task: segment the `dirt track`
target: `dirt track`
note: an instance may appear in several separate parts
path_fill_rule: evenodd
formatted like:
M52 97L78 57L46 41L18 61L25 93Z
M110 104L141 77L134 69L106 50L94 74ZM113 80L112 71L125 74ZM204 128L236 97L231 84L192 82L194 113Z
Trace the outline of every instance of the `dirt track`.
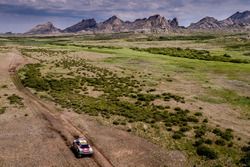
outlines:
M1 68L0 74L9 72L10 76L17 90L24 99L25 107L23 110L29 114L26 118L23 113L14 107L0 117L0 125L1 129L0 136L0 166L92 166L161 166L187 166L186 158L181 152L177 151L167 152L155 145L150 143L145 140L120 130L103 126L91 119L71 112L56 112L56 108L53 104L45 102L35 96L27 89L23 87L15 72L17 67L27 62L16 51L0 58L6 63L0 64L6 68ZM69 146L71 142L76 136L85 136L94 146L95 155L91 158L76 159L72 152L70 151ZM10 77L6 75L4 77Z

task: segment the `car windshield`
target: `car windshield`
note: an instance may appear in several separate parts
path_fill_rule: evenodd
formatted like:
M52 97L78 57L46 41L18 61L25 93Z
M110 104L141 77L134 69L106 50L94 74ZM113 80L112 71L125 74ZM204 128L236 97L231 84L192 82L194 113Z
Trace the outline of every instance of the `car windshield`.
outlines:
M86 145L81 145L80 148L84 149L85 148L89 148L89 145L88 145L84 144Z

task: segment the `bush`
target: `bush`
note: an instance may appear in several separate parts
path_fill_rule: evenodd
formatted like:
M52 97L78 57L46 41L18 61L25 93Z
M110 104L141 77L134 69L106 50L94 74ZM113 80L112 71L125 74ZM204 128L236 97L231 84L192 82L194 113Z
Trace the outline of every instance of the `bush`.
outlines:
M6 110L6 107L2 107L1 109L0 107L0 114L4 114Z
M8 86L7 85L3 85L3 86L0 87L2 88L8 88Z
M205 118L203 121L203 123L208 123L208 119Z
M180 139L185 136L182 132L178 131L176 133L175 131L172 137L174 139Z
M205 142L206 144L210 145L214 142L210 139L206 139Z
M180 130L182 132L186 132L191 130L191 127L187 126L183 126L185 127L181 127Z
M244 152L250 152L250 146L245 146L240 149Z
M250 152L248 152L240 159L240 163L244 165L242 166L249 167L250 167Z
M228 147L233 147L233 142L230 142L228 145Z
M232 133L232 130L230 129L225 129L227 130L223 133L221 135L222 138L229 141L233 139L234 137Z
M218 155L215 151L208 147L203 145L199 146L198 146L196 151L199 156L203 156L209 159L217 159L218 157Z
M206 134L207 128L204 126L202 126L200 127L194 131L195 133L195 137L198 138L199 138Z
M212 132L218 136L221 136L222 132L219 128L215 128Z
M215 141L215 144L222 146L224 146L226 144L224 140L223 139L219 139Z
M22 99L23 101L23 99L15 94L12 95L7 98L9 100L10 104L14 104L23 105Z
M196 147L197 147L203 144L204 143L204 139L202 138L201 139L194 141L196 142L192 145Z
M233 139L234 137L232 133L232 130L230 129L226 129L225 132L224 132L217 128L216 127L213 131L214 135L215 133L216 135L221 137L221 138L229 141Z
M224 54L223 56L229 58L230 58L232 57L228 54Z
M194 115L199 117L203 115L201 112L196 112Z
M119 125L120 123L117 121L113 121L114 126L115 125Z

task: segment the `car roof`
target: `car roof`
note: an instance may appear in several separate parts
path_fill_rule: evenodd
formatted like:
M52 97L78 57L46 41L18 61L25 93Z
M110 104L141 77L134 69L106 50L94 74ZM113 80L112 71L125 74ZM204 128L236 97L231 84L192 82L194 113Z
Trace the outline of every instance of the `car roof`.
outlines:
M84 145L88 144L86 139L80 138L76 140L82 145Z

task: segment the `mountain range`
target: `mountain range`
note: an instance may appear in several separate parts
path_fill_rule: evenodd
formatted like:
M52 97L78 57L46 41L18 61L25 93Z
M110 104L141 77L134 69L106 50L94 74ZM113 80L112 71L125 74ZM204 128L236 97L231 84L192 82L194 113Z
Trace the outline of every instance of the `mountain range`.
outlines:
M189 29L203 29L207 30L212 29L226 29L241 28L245 28L250 26L250 11L247 11L243 12L238 12L234 14L228 18L220 21L212 17L206 17L202 19L196 23L192 23L188 28Z
M122 20L116 16L112 16L112 17L102 22L98 23L94 18L90 19L84 19L77 23L63 30L57 28L50 22L43 24L38 25L33 28L29 31L24 34L34 35L35 34L45 34L68 33L94 32L110 33L111 32L127 32L131 31L138 32L165 32L174 31L179 29L198 30L220 30L241 29L245 29L250 27L250 11L245 11L243 12L238 12L224 20L218 20L212 17L206 17L195 23L189 24L191 25L187 27L183 27L179 26L178 20L179 19L175 18L171 20L167 20L164 16L156 15L150 16L149 18L137 19L133 22L127 21Z

